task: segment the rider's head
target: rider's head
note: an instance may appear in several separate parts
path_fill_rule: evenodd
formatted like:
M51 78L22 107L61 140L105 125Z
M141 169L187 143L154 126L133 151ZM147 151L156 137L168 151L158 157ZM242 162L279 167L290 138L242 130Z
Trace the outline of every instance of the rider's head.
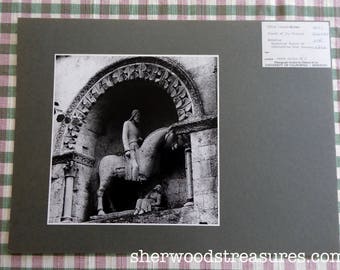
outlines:
M140 123L141 114L139 110L135 109L134 109L131 114L131 116L129 120L131 121L132 120L137 123Z

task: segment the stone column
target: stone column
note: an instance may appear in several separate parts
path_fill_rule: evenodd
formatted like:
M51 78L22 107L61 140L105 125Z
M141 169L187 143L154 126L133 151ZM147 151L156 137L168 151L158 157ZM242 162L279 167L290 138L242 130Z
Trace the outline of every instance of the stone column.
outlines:
M71 212L72 212L73 189L74 180L76 176L78 170L74 162L75 161L69 161L64 168L65 186L64 200L63 209L63 214L61 218L62 223L63 222L72 222Z
M190 135L184 135L186 136L181 135L184 137L185 144L184 142L185 156L185 163L187 191L187 202L183 205L186 206L192 206L193 204L194 199L193 196L193 185L192 166L192 157L191 152Z

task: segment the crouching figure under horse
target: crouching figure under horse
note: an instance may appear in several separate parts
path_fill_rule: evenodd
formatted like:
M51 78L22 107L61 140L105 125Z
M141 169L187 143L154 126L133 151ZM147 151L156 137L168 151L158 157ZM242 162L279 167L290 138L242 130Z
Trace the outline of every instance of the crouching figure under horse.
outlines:
M165 148L173 149L177 148L177 137L169 127L164 127L154 131L146 137L141 147L135 149L135 155L138 162L138 178L134 180L131 176L133 162L131 162L131 158L124 155L109 155L102 158L99 164L99 177L100 183L97 192L97 207L98 215L105 215L103 208L103 195L111 179L113 180L119 178L127 180L144 181L148 179L159 172L160 164L159 165L161 150Z

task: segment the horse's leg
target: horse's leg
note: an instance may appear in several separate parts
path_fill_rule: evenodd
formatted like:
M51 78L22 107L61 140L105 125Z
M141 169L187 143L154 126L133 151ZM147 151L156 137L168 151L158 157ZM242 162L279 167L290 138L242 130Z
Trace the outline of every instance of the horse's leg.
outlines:
M125 174L124 169L120 169L120 168L124 168L125 164L124 163L124 158L120 156L111 155L107 156L106 156L100 161L98 170L100 183L99 187L97 191L97 207L98 215L104 215L105 213L103 209L103 195L107 187L110 182L111 178L121 178L125 176Z
M110 176L108 175L107 177L106 175L104 176L99 175L100 179L100 185L97 191L97 209L98 215L105 215L105 213L103 209L103 195L106 188L109 183Z

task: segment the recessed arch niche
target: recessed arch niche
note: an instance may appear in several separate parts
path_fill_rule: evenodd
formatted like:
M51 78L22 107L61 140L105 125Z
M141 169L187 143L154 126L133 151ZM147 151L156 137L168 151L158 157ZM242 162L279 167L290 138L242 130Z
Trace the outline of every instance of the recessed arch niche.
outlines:
M147 81L139 79L134 79L117 84L108 89L105 94L98 98L97 102L93 106L87 116L87 120L83 127L78 134L78 146L81 146L81 150L83 154L94 157L95 161L94 168L90 182L91 196L94 201L89 204L95 206L96 200L96 191L98 187L97 167L100 160L107 155L123 155L122 139L121 139L123 123L129 118L133 109L140 109L142 116L142 120L140 127L144 139L153 131L161 127L165 127L177 122L178 120L176 109L169 95L158 85L151 81ZM163 162L161 162L162 170L162 175L158 175L159 179L153 179L143 184L116 179L110 185L106 193L106 199L104 203L105 212L120 211L134 208L134 203L141 194L151 188L154 183L162 181L165 185L165 192L168 192L167 179L184 179L184 155L183 151L178 151L173 153L163 152ZM183 200L177 198L168 202L173 205L181 205L186 197L183 194ZM96 211L94 207L91 211L93 215ZM184 187L186 181L182 181ZM171 162L166 162L166 160L171 160ZM106 200L109 196L111 200Z

